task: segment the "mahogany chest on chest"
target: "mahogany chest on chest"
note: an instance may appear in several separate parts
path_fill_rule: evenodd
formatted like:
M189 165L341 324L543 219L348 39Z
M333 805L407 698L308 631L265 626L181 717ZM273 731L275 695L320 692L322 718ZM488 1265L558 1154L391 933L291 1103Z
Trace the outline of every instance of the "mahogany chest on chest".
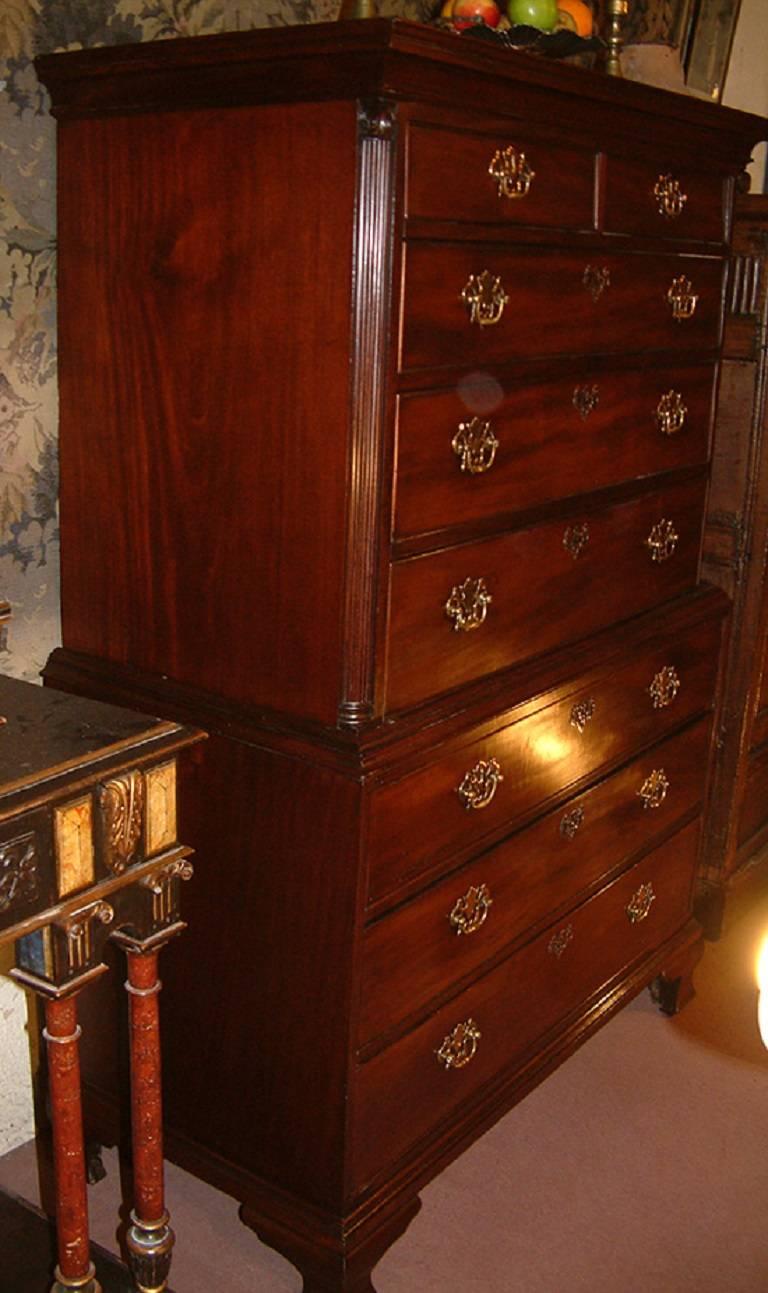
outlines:
M62 458L63 646L48 662L49 681L200 725L211 734L202 762L183 779L184 834L200 855L216 854L188 898L189 934L166 967L167 1143L176 1157L244 1201L244 1218L302 1269L306 1293L364 1293L374 1263L415 1211L420 1186L651 980L668 1010L687 995L700 937L691 913L726 598L698 582L732 190L764 125L755 118L396 20L251 33L49 57L38 63L59 120ZM113 1080L107 1054L87 1065L94 1121L108 1132Z

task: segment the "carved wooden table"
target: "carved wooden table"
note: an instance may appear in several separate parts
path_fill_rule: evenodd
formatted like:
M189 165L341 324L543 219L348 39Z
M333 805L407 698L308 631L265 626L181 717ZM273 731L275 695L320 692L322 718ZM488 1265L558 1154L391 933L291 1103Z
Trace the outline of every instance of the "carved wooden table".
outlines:
M58 1258L52 1292L100 1293L90 1255L80 1085L77 994L106 969L101 954L109 937L126 951L129 1006L134 1202L127 1242L133 1279L141 1293L157 1293L166 1288L174 1238L164 1204L157 963L159 949L185 926L179 917L178 882L191 876L190 851L178 843L176 825L176 755L203 737L200 732L100 703L78 699L12 679L0 677L0 943L15 943L13 977L44 1000L54 1154Z

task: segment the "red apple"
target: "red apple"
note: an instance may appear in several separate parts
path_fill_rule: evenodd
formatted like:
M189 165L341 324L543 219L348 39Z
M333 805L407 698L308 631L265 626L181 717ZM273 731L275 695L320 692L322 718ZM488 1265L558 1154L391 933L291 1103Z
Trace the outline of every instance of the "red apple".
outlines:
M490 27L497 27L501 17L501 12L494 0L455 0L451 10L450 17L453 26L459 30L464 29L476 23L481 22Z

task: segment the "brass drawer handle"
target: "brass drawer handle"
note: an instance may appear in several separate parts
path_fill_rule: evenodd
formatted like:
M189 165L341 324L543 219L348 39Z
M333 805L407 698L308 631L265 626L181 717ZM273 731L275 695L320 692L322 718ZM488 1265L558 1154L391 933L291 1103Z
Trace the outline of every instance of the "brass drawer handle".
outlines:
M587 264L582 277L583 285L593 299L596 303L611 283L610 272L607 267L598 267Z
M500 765L494 757L488 760L481 760L466 773L456 791L465 808L469 810L480 810L485 808L491 803L500 782L504 780Z
M645 780L637 793L642 800L644 809L656 810L663 804L669 790L670 783L663 769L654 769Z
M632 897L625 910L628 919L631 924L637 924L646 919L649 914L651 906L656 898L651 882L640 886Z
M583 421L586 420L589 416L599 404L599 387L595 384L590 385L580 385L575 388L573 395L572 402Z
M568 839L573 839L582 825L584 820L584 809L580 806L578 806L565 813L560 822L559 830L561 835Z
M574 561L578 559L588 544L590 539L589 526L585 523L580 523L566 528L563 539L563 546L569 553Z
M463 583L454 587L445 605L445 612L453 622L454 631L470 632L478 628L485 622L488 607L492 600L483 579L468 577Z
M655 674L648 688L652 703L654 709L663 709L673 702L681 687L681 681L674 667L668 664Z
M497 182L497 194L499 198L518 199L528 195L535 173L528 163L524 152L519 151L512 144L505 148L496 150L488 168L488 174Z
M558 931L551 936L547 948L548 953L552 955L559 960L570 944L573 940L574 936L573 926L569 925Z
M500 443L492 430L490 422L474 416L469 422L461 422L452 441L452 448L458 459L461 471L474 475L483 474L491 469Z
M478 1043L482 1035L473 1019L469 1019L456 1025L450 1034L445 1037L440 1047L436 1052L437 1057L447 1070L462 1068L468 1064L476 1054Z
M671 390L665 394L661 396L654 414L656 424L660 433L669 436L679 433L682 429L685 423L688 411L679 393Z
M573 705L570 715L570 724L582 735L587 725L594 717L596 710L596 703L591 697Z
M662 519L652 527L650 533L645 541L645 545L648 549L652 560L657 563L661 563L671 558L675 551L679 538L673 523L666 519Z
M492 275L487 269L478 276L472 275L461 292L461 299L468 309L471 323L477 323L480 327L493 326L500 321L509 298L502 285L500 277Z
M479 886L471 886L465 895L456 900L448 919L457 936L470 935L480 929L487 919L490 906L493 902L488 886L484 883Z
M675 179L670 173L659 176L654 187L653 192L659 213L669 219L674 219L681 214L689 197L682 191L679 180Z
M693 317L700 297L694 293L691 281L686 276L682 275L674 279L667 292L666 299L672 310L672 316L675 321L682 321L689 320Z

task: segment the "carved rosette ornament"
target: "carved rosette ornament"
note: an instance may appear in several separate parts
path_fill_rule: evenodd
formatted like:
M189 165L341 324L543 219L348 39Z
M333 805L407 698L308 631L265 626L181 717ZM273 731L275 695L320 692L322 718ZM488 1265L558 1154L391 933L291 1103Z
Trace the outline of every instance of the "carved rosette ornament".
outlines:
M145 791L143 777L137 770L113 778L99 788L99 800L102 816L105 842L104 859L111 872L118 875L123 872L134 857L141 838L144 816Z
M37 854L34 834L26 834L9 841L0 846L0 912L5 912L15 905L34 901L38 894Z

